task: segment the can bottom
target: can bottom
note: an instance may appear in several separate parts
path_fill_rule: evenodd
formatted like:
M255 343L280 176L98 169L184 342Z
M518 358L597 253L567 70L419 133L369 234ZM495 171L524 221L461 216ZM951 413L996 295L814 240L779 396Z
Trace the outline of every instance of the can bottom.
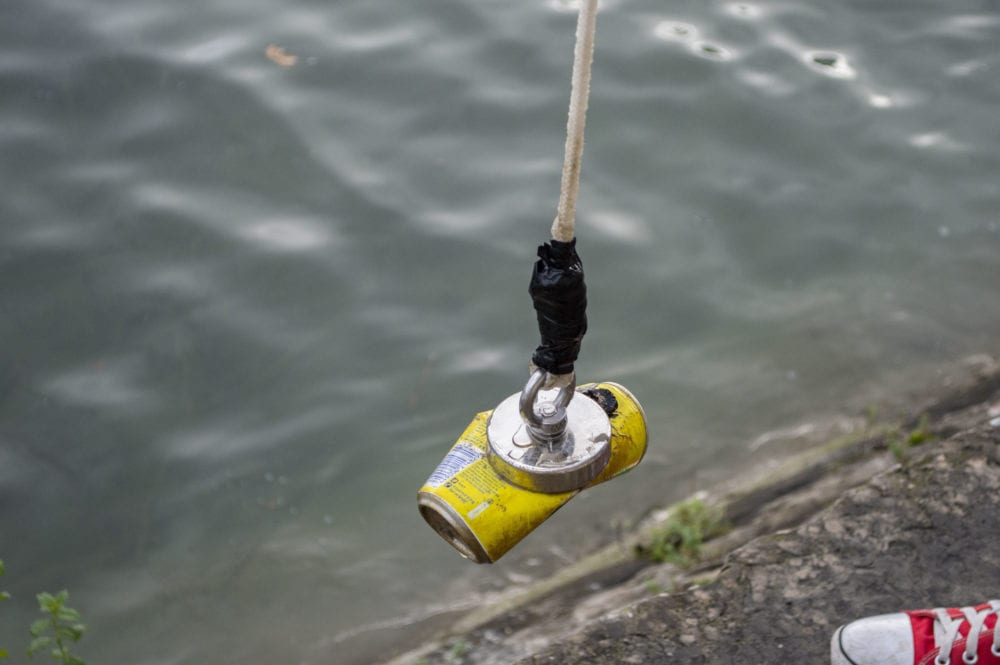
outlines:
M464 557L478 563L493 563L477 538L461 518L455 513L453 508L437 496L426 492L419 492L418 497L418 508L423 518L438 534L458 551Z

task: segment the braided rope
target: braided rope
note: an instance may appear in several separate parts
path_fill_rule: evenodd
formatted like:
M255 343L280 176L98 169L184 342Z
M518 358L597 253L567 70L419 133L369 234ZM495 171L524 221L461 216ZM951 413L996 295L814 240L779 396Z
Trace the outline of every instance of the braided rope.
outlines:
M584 143L584 138L595 36L597 7L597 0L582 0L577 25L567 133L560 197L556 217L551 230L553 239L563 242L570 242L575 236L575 212Z

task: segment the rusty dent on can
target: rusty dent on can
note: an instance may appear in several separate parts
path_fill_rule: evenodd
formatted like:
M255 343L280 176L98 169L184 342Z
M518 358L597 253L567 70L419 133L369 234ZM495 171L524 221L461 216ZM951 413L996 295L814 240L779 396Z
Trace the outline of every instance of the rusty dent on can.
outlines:
M418 506L421 514L431 527L465 557L479 563L493 563L580 491L611 479L631 469L641 461L647 446L646 420L642 407L631 393L619 384L607 382L580 386L572 399L593 399L607 412L611 434L609 459L601 472L581 489L558 492L534 491L515 485L491 465L488 431L492 410L478 413L468 427L418 492Z

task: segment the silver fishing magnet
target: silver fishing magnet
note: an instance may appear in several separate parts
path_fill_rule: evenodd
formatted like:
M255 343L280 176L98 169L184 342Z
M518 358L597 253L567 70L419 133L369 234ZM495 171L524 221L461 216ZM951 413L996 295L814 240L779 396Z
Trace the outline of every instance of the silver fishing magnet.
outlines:
M575 392L575 376L566 385L550 390L542 389L550 377L546 371L538 369L532 374L521 393L511 396L499 404L491 415L487 426L488 456L491 465L500 476L519 487L537 492L558 493L581 489L596 478L607 465L611 455L611 424L608 416L596 401Z

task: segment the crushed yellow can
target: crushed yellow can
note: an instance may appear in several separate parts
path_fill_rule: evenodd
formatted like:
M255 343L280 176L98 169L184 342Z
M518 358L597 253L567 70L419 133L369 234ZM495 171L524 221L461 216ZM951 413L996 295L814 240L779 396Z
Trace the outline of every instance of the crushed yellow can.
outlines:
M435 531L465 557L477 563L494 563L580 491L611 479L631 469L641 461L647 446L647 425L642 407L629 391L616 382L581 385L572 399L593 399L604 411L610 424L610 453L607 463L598 475L581 488L562 492L541 492L518 486L499 473L491 459L488 430L494 410L478 413L418 492L418 507L422 516Z

